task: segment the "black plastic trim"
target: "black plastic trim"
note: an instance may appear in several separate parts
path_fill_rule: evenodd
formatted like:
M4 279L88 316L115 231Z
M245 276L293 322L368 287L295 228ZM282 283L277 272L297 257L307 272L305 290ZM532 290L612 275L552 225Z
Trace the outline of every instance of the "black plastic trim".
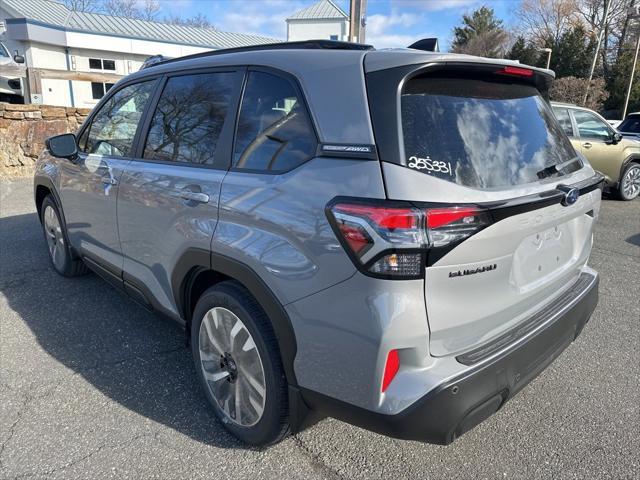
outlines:
M294 369L294 362L297 350L296 337L290 320L286 311L273 292L254 270L243 263L221 254L201 249L191 249L184 253L176 265L171 279L172 289L180 312L184 319L189 323L191 314L188 304L189 293L192 286L191 281L197 273L208 270L222 274L241 283L259 303L271 321L280 351L287 382L291 385L297 385Z
M371 411L324 395L302 387L301 392L306 404L317 412L378 433L397 438L446 445L490 416L545 369L581 332L596 306L598 299L598 283L597 278L584 296L560 317L525 342L508 349L500 355L467 371L463 374L439 385L409 407L394 416Z

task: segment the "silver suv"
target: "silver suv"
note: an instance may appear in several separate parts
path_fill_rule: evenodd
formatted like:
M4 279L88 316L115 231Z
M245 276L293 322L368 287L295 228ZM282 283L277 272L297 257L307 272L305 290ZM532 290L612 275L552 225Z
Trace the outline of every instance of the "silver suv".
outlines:
M577 155L545 100L553 73L509 62L407 49L378 51L363 45L311 41L213 52L161 62L123 79L110 90L77 133L50 138L35 172L35 199L54 269L66 277L92 270L132 298L182 324L189 336L197 374L215 414L234 435L250 444L269 445L327 415L394 437L446 444L489 417L556 358L578 336L597 304L598 274L587 266L600 205L602 177Z

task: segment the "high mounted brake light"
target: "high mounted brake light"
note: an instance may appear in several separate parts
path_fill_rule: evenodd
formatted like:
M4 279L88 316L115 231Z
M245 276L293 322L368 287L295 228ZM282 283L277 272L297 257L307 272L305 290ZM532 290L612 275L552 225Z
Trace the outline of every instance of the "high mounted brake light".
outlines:
M534 71L530 69L519 67L509 66L505 66L505 67L495 72L498 74L509 75L513 76L526 77L531 77L534 75Z
M460 206L421 209L409 204L399 204L395 202L362 203L340 202L330 206L328 210L329 218L336 234L358 268L369 275L392 279L402 279L421 278L424 274L426 253L432 248L446 247L461 241L479 231L490 223L490 217L487 211L476 207Z

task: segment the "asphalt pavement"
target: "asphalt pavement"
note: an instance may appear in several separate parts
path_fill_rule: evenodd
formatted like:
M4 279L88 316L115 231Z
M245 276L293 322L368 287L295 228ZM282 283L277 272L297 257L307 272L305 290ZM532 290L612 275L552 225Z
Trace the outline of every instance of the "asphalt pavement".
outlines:
M268 449L248 449L234 440L214 419L198 386L182 330L137 305L93 275L68 280L55 274L49 264L46 249L33 203L31 179L0 182L0 478L24 478L99 479L103 478L320 479L435 479L640 478L640 199L630 203L604 199L590 264L601 273L600 304L581 336L544 372L494 416L447 447L391 439L329 419Z

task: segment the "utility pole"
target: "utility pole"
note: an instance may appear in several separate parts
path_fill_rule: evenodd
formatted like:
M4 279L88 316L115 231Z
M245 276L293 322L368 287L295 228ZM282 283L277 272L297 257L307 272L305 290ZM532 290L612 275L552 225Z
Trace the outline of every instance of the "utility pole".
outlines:
M626 95L623 109L622 118L624 120L626 116L627 111L634 78L639 53L640 49L640 28L637 33L637 37L634 58L630 75L629 83ZM629 14L630 19L636 19L640 18L640 7L635 7L630 9Z
M366 6L367 0L350 0L349 34L349 41L359 43L365 43L366 11Z
M583 99L583 106L586 106L588 96L590 87L596 65L601 43L605 32L606 28L605 28L609 12L610 0L608 0L605 5L603 21L600 30L597 43L591 68Z

